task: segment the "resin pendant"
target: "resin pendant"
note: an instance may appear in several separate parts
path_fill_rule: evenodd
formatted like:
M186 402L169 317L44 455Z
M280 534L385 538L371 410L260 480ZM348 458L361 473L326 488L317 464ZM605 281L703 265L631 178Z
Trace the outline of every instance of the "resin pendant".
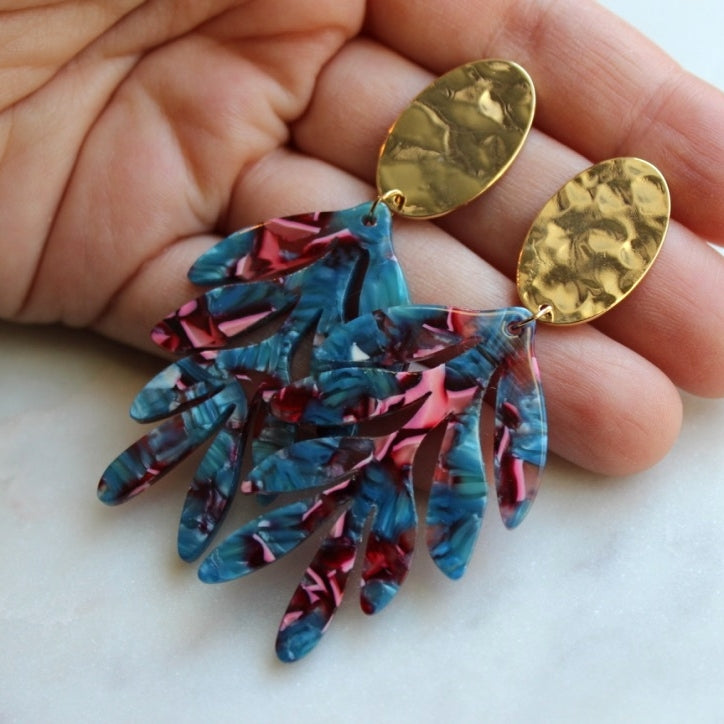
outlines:
M488 494L479 428L483 398L492 378L496 380L495 481L500 510L506 526L513 527L521 521L536 494L546 455L545 408L532 354L532 330L529 325L514 333L510 327L527 319L527 310L514 308L490 312L477 312L441 307L406 306L366 315L333 330L317 355L330 369L266 395L273 415L290 423L345 430L344 434L303 440L277 452L255 467L241 487L244 493L281 493L318 492L263 514L230 536L203 563L198 574L204 582L221 582L247 575L287 554L332 517L331 528L293 596L278 632L277 653L283 661L297 660L317 644L340 602L366 526L369 532L362 561L361 606L366 613L376 613L389 603L406 577L414 548L417 519L412 483L413 464L422 442L441 425L444 429L431 482L426 521L426 541L431 556L441 571L453 579L463 575L479 530ZM354 435L357 424L392 416L401 420L395 431L378 437Z
M178 550L184 560L193 560L202 552L225 515L238 485L244 448L250 433L250 419L263 413L263 401L257 390L280 387L290 381L292 360L304 335L312 333L317 346L335 326L349 318L381 307L408 302L408 292L390 242L390 214L386 207L376 208L374 225L367 222L372 204L365 204L345 211L307 214L280 219L231 235L204 254L188 274L196 284L219 285L167 317L154 328L151 338L165 350L189 355L160 372L139 394L130 409L133 418L144 423L170 418L119 455L105 471L98 488L99 499L108 504L121 503L149 487L212 435L214 440L200 464L188 492L179 527ZM295 434L288 426L269 423L264 434L257 435L259 456L290 443ZM255 344L242 347L245 335L284 313L287 317L272 335Z

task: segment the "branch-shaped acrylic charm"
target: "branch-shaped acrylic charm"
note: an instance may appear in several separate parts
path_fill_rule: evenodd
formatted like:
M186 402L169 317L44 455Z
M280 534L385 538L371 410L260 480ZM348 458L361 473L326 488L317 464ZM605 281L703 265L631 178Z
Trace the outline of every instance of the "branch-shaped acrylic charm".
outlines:
M235 492L252 413L264 408L250 381L261 377L261 389L277 388L290 382L292 360L304 336L313 332L315 344L322 342L334 326L360 313L409 301L406 285L390 243L390 211L381 204L371 217L371 203L343 211L309 214L279 219L233 234L205 253L190 270L189 277L196 283L217 286L161 321L152 332L153 339L165 350L190 355L164 369L139 394L132 407L132 417L144 422L172 417L122 453L103 474L98 491L101 501L111 504L122 502L150 486L208 438L216 434L191 483L181 517L178 544L180 557L191 561L203 551L228 509ZM295 433L293 426L268 419L256 459L293 441ZM286 313L280 328L261 342L243 346L245 334Z
M546 412L540 385L538 366L532 350L530 325L515 332L521 335L522 343L515 348L513 352L505 357L497 384L495 403L495 428L494 463L496 486L500 512L505 526L512 529L520 523L528 511L538 490L547 452Z
M286 662L302 657L319 641L340 602L367 521L371 519L362 570L361 608L370 614L382 609L397 592L409 569L414 545L416 517L412 488L412 473L415 457L426 435L442 424L445 428L431 490L426 523L428 545L432 558L445 574L456 579L464 572L480 527L487 493L479 430L481 407L486 388L494 378L497 382L496 483L505 524L519 523L535 495L546 450L545 412L532 351L533 328L526 310L515 308L491 312L474 312L444 307L402 306L360 317L333 330L316 355L316 364L326 370L266 395L272 414L284 422L330 428L349 426L352 435L359 424L376 419L400 420L397 431L377 437L325 437L298 442L272 455L251 471L241 489L246 493L277 493L323 488L314 498L266 513L222 543L201 566L200 575L205 582L218 582L244 575L288 552L311 532L304 522L304 537L299 536L301 521L318 520L317 510L328 512L332 499L341 511L292 598L280 628L276 651ZM265 555L260 556L257 543L263 539ZM388 369L377 367L383 360Z

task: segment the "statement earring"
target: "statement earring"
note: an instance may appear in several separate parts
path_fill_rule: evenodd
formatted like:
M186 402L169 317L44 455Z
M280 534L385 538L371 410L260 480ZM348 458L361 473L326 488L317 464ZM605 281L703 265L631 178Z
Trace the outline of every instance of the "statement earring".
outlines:
M399 117L381 150L377 173L378 198L352 209L279 218L232 234L200 257L188 273L191 281L211 289L161 321L151 333L156 344L183 356L151 380L135 399L130 414L142 423L167 419L117 457L103 474L97 493L104 503L118 504L142 492L208 439L213 438L188 489L178 532L178 553L189 562L202 554L220 525L237 490L279 503L227 537L202 563L198 575L205 582L227 581L250 573L286 555L327 522L328 530L282 617L275 650L282 661L295 661L315 647L340 603L362 541L367 538L361 563L361 606L366 613L378 612L393 598L409 570L418 527L412 471L422 443L433 436L438 446L425 518L426 544L434 563L451 579L463 575L481 524L488 493L480 427L482 404L488 399L494 407L493 468L498 505L505 525L514 528L525 516L538 490L547 448L546 413L532 345L537 323L572 325L595 318L625 298L653 264L667 231L670 204L667 186L658 169L637 158L615 158L590 167L564 185L544 206L524 240L518 263L517 286L523 306L484 311L412 304L391 243L392 216L433 219L468 203L492 185L514 161L532 125L536 97L529 75L516 63L496 60L466 64L444 75L423 91ZM278 325L261 341L245 344L248 334L276 319ZM306 375L294 380L291 362L304 355ZM251 468L241 481L246 448L250 448ZM302 341L311 335L313 344L306 351Z

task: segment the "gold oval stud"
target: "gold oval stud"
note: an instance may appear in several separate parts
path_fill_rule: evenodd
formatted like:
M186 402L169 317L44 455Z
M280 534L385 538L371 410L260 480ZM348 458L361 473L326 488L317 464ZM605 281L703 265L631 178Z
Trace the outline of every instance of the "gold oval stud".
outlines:
M532 81L526 71L516 63L500 60L484 60L463 65L442 76L421 92L395 122L381 150L377 170L377 186L380 199L385 199L391 191L398 190L405 199L402 208L392 210L406 217L431 218L443 215L471 201L492 185L508 168L518 153L531 127L535 106L535 95Z
M544 206L528 233L519 257L517 279L519 296L524 305L534 313L544 306L550 306L552 311L547 319L540 320L554 324L575 324L596 318L624 299L643 278L658 254L667 231L670 212L669 190L663 176L651 163L635 158L615 158L595 165L568 181Z

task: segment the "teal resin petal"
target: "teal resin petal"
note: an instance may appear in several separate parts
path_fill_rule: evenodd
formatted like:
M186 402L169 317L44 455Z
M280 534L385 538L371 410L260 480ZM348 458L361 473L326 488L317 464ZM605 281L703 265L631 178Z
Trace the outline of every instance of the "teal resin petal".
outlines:
M480 419L482 400L480 395L475 395L471 404L461 412L453 415L448 419L429 496L426 522L428 547L433 560L444 574L453 579L460 578L466 569L481 526L487 499L487 485L480 438Z
M331 489L278 508L262 515L234 532L212 551L199 568L199 578L206 583L214 583L232 580L244 576L280 559L308 538L328 517L352 496L350 481L343 481Z
M311 489L315 487L334 485L339 481L350 477L355 471L371 460L374 452L374 445L372 441L364 438L326 437L298 442L266 458L250 472L243 485L244 493L258 492L277 493Z

